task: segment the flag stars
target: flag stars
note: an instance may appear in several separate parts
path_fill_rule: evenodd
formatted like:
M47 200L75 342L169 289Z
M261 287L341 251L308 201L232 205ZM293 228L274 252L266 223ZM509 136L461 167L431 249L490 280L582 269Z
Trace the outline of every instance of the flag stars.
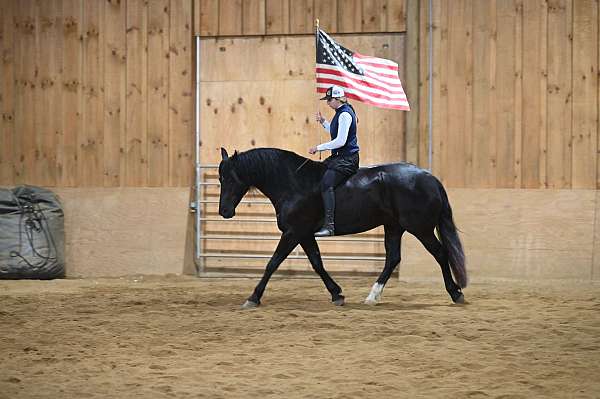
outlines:
M317 62L325 64L334 65L356 74L363 74L362 70L354 63L353 52L338 44L322 32L320 32L318 46L318 53L317 51L318 58Z

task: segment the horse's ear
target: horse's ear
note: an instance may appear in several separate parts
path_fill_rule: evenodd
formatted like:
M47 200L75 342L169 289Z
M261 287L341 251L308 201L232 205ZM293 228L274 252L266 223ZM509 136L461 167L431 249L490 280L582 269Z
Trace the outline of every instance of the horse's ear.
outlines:
M227 152L225 148L221 147L221 152L222 160L227 160L229 157Z
M233 156L237 156L238 155L238 151L236 150L234 150L234 152Z

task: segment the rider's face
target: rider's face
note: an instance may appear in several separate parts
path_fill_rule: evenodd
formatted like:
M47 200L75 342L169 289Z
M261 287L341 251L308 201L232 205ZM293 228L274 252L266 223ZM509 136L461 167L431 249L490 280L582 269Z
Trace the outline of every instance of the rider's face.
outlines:
M332 98L327 100L327 104L334 110L338 108L341 104L340 100L336 98Z

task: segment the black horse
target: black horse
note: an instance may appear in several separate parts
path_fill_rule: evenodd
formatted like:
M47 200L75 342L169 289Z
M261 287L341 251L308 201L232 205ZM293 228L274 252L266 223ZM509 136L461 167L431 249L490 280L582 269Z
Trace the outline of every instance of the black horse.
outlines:
M415 236L440 265L446 289L454 303L464 303L464 297L461 291L467 284L467 275L463 250L453 219L451 209L446 192L439 180L428 172L408 163L397 163L359 169L357 173L336 189L335 226L336 235L352 234L366 231L381 225L384 229L386 257L385 266L365 302L369 304L376 304L388 279L400 261L400 244L403 233L407 231ZM226 219L235 216L235 209L250 188L255 187L270 199L276 211L277 223L282 235L277 247L258 285L242 307L247 308L258 306L270 277L295 247L300 244L314 269L320 276L331 295L333 304L344 305L344 299L341 288L324 269L318 245L313 235L323 223L324 212L319 189L319 183L325 171L325 165L284 150L269 148L254 149L229 157L226 150L221 148L222 160L219 166L220 193L219 214ZM433 233L437 227L441 243Z

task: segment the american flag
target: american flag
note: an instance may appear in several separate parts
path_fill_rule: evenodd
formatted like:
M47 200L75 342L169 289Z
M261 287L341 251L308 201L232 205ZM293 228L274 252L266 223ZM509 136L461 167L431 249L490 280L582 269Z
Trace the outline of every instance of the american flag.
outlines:
M379 107L403 110L411 110L398 75L398 64L389 60L363 55L352 51L340 45L322 30L317 30L316 69L317 93L324 93L330 86L335 85L342 87L346 93L346 97Z

